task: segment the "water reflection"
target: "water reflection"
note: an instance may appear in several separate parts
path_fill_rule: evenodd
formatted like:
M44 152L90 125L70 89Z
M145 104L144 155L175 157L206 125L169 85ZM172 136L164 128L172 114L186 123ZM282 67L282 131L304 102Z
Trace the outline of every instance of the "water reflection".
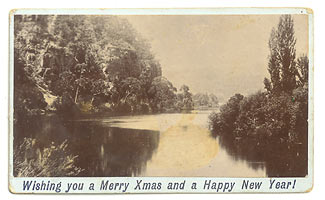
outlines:
M159 131L128 129L102 126L97 122L86 122L71 121L62 123L58 118L55 117L50 119L46 118L39 120L33 125L32 129L16 129L14 143L19 144L25 136L37 138L37 148L41 149L48 146L53 143L58 144L62 143L66 138L69 142L68 151L73 154L79 156L75 165L85 170L78 176L90 176L94 177L109 176L137 176L145 170L147 161L151 159L158 146L159 140Z
M220 147L226 151L234 160L247 162L249 166L255 170L265 169L265 172L268 177L304 177L308 174L307 167L307 149L307 145L297 144L290 144L282 142L279 140L271 141L271 139L258 140L253 138L234 138L228 135L232 134L223 134L225 135L215 137L219 140Z
M47 117L31 121L23 126L14 126L14 145L19 144L25 136L37 139L37 149L41 149L52 144L60 144L65 140L69 141L68 152L78 156L75 165L84 169L79 176L101 177L122 176L178 176L191 177L195 176L206 177L254 177L277 176L302 176L306 175L304 162L298 163L299 159L306 158L303 148L293 146L289 148L298 148L303 149L298 151L289 151L288 146L280 144L276 146L267 145L269 141L265 140L265 144L261 144L256 141L230 138L225 135L214 139L208 129L208 117L209 111L182 114L169 114L134 116L114 117L97 119L77 120L63 120L57 117ZM291 152L297 152L294 156Z
M194 119L199 116L196 114L182 114L176 123L164 131L161 131L161 136L158 149L153 159L148 162L148 168L141 176L202 176L206 175L204 172L200 174L195 173L196 170L208 165L216 156L218 152L218 145L217 141L210 137L210 132L206 129L194 123Z
M76 165L86 170L79 176L137 176L146 169L146 162L151 159L159 142L159 133L155 131L126 129L98 126L98 124L74 122L76 123L70 124L74 129L73 134L75 139L71 140L74 144L71 148L73 152L81 152L77 155L82 155L76 164Z

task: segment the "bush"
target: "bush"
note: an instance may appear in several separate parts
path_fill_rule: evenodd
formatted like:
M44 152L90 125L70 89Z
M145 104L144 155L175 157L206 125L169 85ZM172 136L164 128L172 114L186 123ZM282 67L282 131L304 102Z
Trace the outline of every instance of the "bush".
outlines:
M132 112L132 107L127 103L122 103L118 104L115 108L115 111L120 114L127 114Z
M220 113L212 113L209 117L210 122L210 126L214 133L218 135L218 134L231 133L234 131L235 127L234 125L240 113L240 102L243 100L244 96L240 94L235 94L234 96L230 98L228 102L224 105L220 107Z
M75 162L78 156L69 155L66 150L67 146L67 141L65 141L61 144L57 146L53 144L49 147L45 148L41 150L36 148L37 140L30 138L24 138L23 142L14 149L14 176L21 177L56 177L75 176L84 170L80 168L75 166Z
M268 94L263 92L259 92L244 98L239 98L239 95L231 97L227 104L222 106L219 113L214 113L210 114L209 119L210 128L213 136L220 137L221 144L231 153L236 152L236 155L245 159L254 161L266 161L269 176L303 176L307 175L308 147L308 90L306 86L304 87L298 87L290 94L283 92L279 94ZM281 173L279 169L283 170Z
M62 115L67 117L74 116L74 115L79 113L79 110L77 106L74 102L71 96L66 92L64 92L62 96L62 97L57 98L54 102L53 105L55 108L58 114Z
M220 108L220 113L212 113L209 117L210 127L216 135L229 134L235 137L242 137L244 136L257 137L261 134L263 134L274 139L292 143L301 143L305 138L308 126L307 122L308 106L308 100L307 102L308 92L306 87L299 87L294 90L292 95L283 92L283 93L276 95L268 95L262 92L258 92L243 99L241 95L236 95L230 98L228 102Z

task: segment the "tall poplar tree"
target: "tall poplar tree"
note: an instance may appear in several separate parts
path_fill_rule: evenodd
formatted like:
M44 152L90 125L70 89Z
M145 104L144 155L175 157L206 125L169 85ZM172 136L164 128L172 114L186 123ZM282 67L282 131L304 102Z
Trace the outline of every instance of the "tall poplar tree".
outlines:
M296 61L295 63L296 55L296 48L295 50L296 40L294 30L294 23L291 15L282 15L280 19L277 29L273 29L269 41L269 46L270 52L268 66L268 72L269 70L271 80L265 79L264 81L265 87L269 92L276 93L283 91L287 93L291 93L296 87Z

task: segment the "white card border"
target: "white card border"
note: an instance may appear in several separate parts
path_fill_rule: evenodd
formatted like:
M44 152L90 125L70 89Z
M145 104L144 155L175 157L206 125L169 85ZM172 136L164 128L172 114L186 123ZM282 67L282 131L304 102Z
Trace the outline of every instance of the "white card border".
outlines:
M40 180L66 183L69 182L83 182L87 185L91 182L97 183L103 180L117 181L127 181L131 183L139 179L150 182L160 181L165 183L173 181L173 182L186 180L188 182L195 181L199 182L207 180L213 180L217 182L225 182L234 181L239 185L246 179L253 181L262 181L264 186L268 186L270 180L275 179L281 181L292 181L296 179L299 184L294 190L272 190L265 188L255 191L241 190L238 188L230 193L279 193L308 192L312 190L314 178L314 26L313 11L308 8L260 8L175 8L137 9L139 8L129 9L125 8L121 9L15 9L11 10L9 18L9 109L9 175L9 191L13 193L57 193L54 191L39 191L35 192L22 190L22 184L23 180ZM256 15L260 14L265 15L294 14L303 14L308 15L309 51L309 79L308 112L308 174L305 178L238 178L184 177L110 177L106 178L100 177L90 177L74 178L76 177L40 178L31 177L26 178L13 177L13 106L14 72L13 55L14 47L14 22L13 15L30 14L48 15L52 14L63 15ZM216 193L215 191L199 190L201 189L193 190L187 189L179 191L162 190L158 191L139 191L129 190L125 193ZM84 190L81 192L74 193L120 193L115 191L94 191Z

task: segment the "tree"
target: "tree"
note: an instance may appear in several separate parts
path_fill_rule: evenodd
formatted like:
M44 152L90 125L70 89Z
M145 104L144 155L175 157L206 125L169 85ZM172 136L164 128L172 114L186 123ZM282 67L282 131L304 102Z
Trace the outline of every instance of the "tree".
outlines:
M40 88L40 95L45 92L56 98L55 105L58 113L67 113L71 110L64 111L65 108L78 108L84 112L88 111L95 112L99 111L99 107L112 111L123 105L128 112L134 112L138 110L150 110L149 106L153 106L150 90L157 82L156 78L162 76L161 64L155 59L148 42L139 35L127 20L116 16L76 16L59 15L51 16L45 15L31 16L15 16L15 52L17 56L23 63L23 70L35 84L36 88ZM87 109L82 109L83 105L87 105ZM15 64L15 68L21 66Z
M299 57L297 61L297 71L296 73L298 77L298 85L301 86L308 86L309 64L309 60L307 56L306 55L302 55L304 56Z
M176 95L177 89L173 86L171 82L169 81L164 77L156 77L153 81L151 86L148 92L148 96L150 101L151 108L152 108L154 112L159 112L168 111L175 108L176 99Z
M284 91L290 94L296 87L296 60L295 62L296 54L296 48L295 50L296 39L294 33L294 24L291 15L282 15L280 19L277 29L273 29L269 41L269 46L270 52L268 66L268 70L270 74L271 81L267 80L264 81L266 90L270 90L274 93L278 93Z
M213 107L218 107L219 105L219 101L217 97L218 96L216 96L213 94L209 94L209 101L210 101L209 105L211 105Z
M267 92L260 92L244 97L238 94L230 98L226 104L220 107L220 113L213 113L209 116L210 126L213 135L222 137L220 141L234 149L238 153L243 155L246 159L252 157L255 162L257 155L259 160L268 162L270 160L272 164L287 170L286 174L293 176L305 176L307 172L308 156L308 57L304 55L300 57L296 60L296 53L295 46L296 40L294 36L293 21L290 15L281 16L277 29L273 29L271 35L269 43L270 53L268 65L271 80L266 78L264 80L264 85ZM271 175L279 176L278 170L274 173L271 168Z
M205 93L196 93L193 97L193 99L195 106L199 107L200 106L208 106L209 102L209 96Z
M47 23L47 19L36 18L35 16L23 17L25 16L15 16L14 43L14 118L15 122L23 123L24 122L26 126L33 120L31 117L37 115L42 114L46 108L47 104L40 89L40 85L42 85L42 80L40 74L42 63L42 61L48 41L52 38L48 37L46 26L43 25Z
M222 131L224 131L231 134L235 127L234 124L235 123L237 118L240 113L240 103L244 98L244 96L240 94L235 94L235 95L231 97L225 105L221 106L220 110L221 116L221 121L223 122Z
M212 94L204 93L195 93L197 94L193 95L193 100L195 107L218 107L219 105L218 99L215 95L211 93Z
M192 95L193 97L192 93L189 92L190 89L189 88L187 85L182 85L180 89L180 90L182 93L178 95L178 101L180 101L181 110L182 109L189 110L193 109L194 103L193 105Z
M120 95L119 106L120 104L125 105L126 103L130 110L129 112L133 112L136 110L137 104L140 104L141 94L141 87L140 82L138 79L131 77L125 78L122 82L120 94L122 95Z
M265 105L267 101L265 93L259 91L259 92L255 93L244 98L243 99L240 103L239 114L234 124L236 128L235 127L234 133L238 136L243 136L252 134L256 133L259 129L264 127L263 125L265 122ZM265 134L269 131L264 130L264 134Z

